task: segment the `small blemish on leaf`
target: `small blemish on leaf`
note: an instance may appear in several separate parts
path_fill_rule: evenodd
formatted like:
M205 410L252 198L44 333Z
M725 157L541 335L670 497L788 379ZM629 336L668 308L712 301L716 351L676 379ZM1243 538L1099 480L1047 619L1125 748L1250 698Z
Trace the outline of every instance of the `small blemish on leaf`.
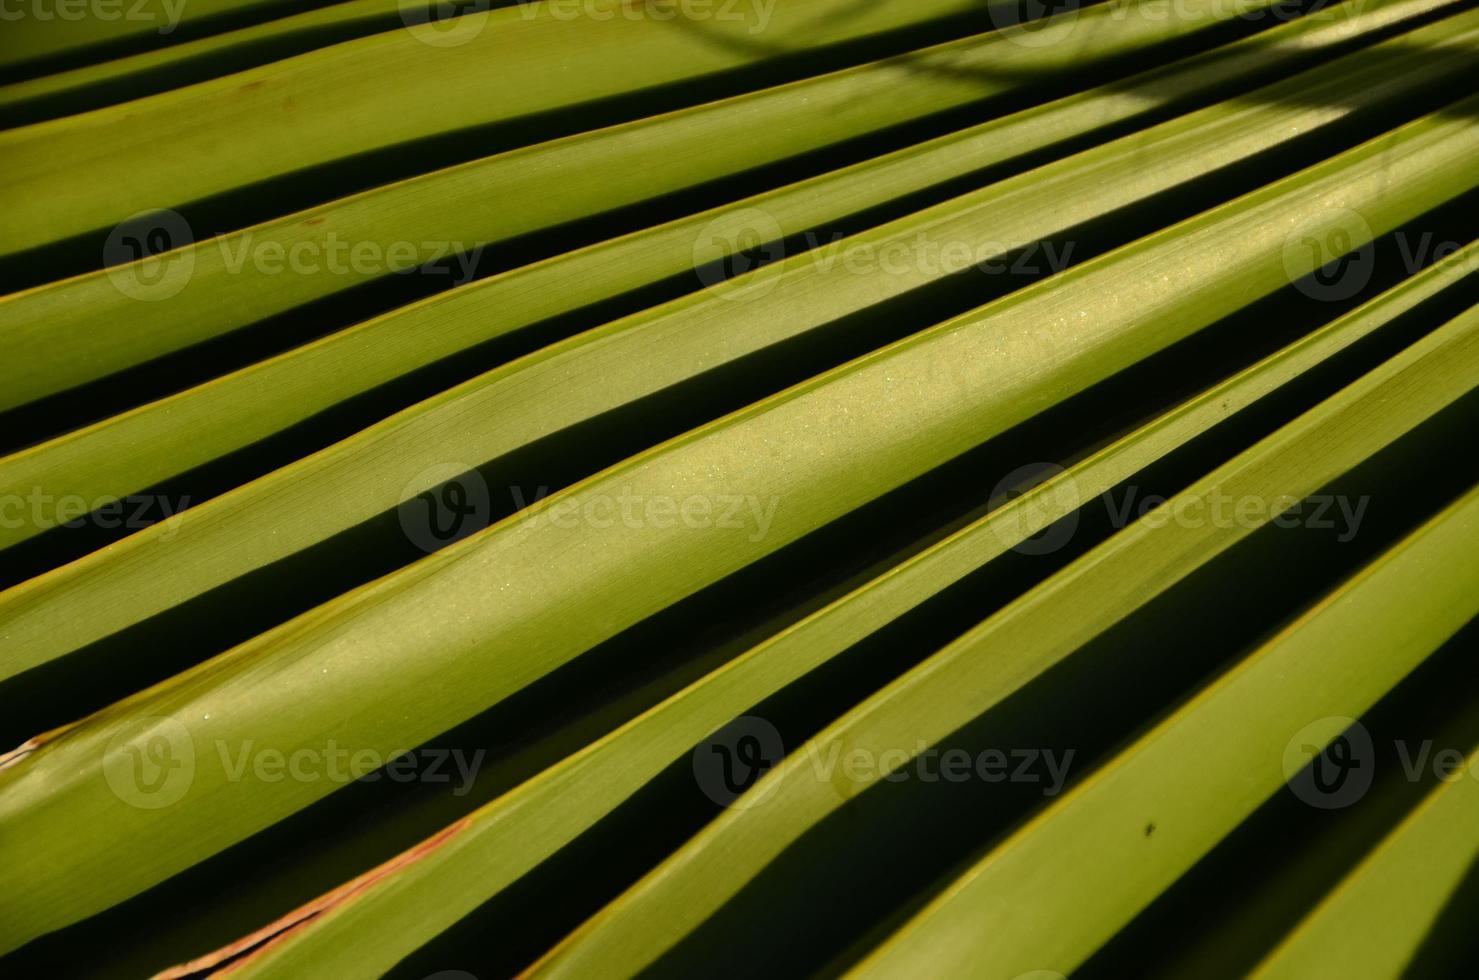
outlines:
M1144 836L1148 838L1152 836L1156 829L1155 823L1151 822L1145 826L1144 832Z

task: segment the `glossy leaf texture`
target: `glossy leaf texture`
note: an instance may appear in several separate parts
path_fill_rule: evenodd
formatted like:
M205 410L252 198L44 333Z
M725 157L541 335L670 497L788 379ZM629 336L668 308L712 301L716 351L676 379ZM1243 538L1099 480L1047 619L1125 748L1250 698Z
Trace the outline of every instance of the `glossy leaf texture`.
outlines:
M0 61L0 558L0 792L0 976L326 977L931 976L1001 978L1463 976L1474 968L1479 746L1479 240L1479 10L1461 0L1095 2L1044 7L973 0L524 0L455 6L373 0L301 5L221 0L153 21L29 17Z

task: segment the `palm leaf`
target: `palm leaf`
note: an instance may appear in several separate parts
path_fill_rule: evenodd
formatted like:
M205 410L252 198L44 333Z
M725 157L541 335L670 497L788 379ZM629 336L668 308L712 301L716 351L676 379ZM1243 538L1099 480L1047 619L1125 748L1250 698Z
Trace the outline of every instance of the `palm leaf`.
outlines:
M8 161L9 176L1 202L11 217L0 236L0 255L18 252L110 226L140 211L176 206L249 184L363 153L478 126L486 126L731 70L781 53L863 38L978 8L972 0L934 0L874 6L856 16L836 17L843 0L804 0L775 6L764 46L741 43L760 26L758 20L713 19L701 34L670 30L661 19L616 17L568 21L547 4L469 13L461 21L470 41L429 51L425 39L408 30L381 33L113 107L0 133L0 151ZM397 79L394 86L346 87L341 83L346 71ZM248 139L251 155L222 155L215 149L224 138ZM578 62L567 60L572 31L587 33ZM623 0L590 0L615 15ZM141 129L156 135L147 145L129 137ZM102 174L126 175L126 179L97 180Z
M66 279L5 297L3 338L14 355L3 368L0 407L12 407L104 376L423 262L450 261L446 253L505 241L873 133L927 114L1023 87L1069 60L1110 60L1218 23L1197 7L1191 16L1153 23L1133 20L1090 33L1071 52L1014 45L997 34L986 34L915 53L504 153L402 181L123 266ZM794 233L877 203L904 168L913 172L899 190L927 187L1149 110L1135 93L1108 92L958 134L749 202ZM692 267L695 218L628 241L617 255L601 256L602 270L649 244L658 231L683 244L680 267L661 262L652 273L605 270L598 299ZM1303 53L1310 38L1345 41L1353 28L1376 29L1435 8L1434 2L1382 5L1369 18L1312 20L1290 31L1291 58ZM336 242L375 246L376 262L333 259ZM279 265L255 256L314 255L301 274L284 275ZM684 161L680 172L642 166L654 152ZM1189 97L1220 80L1214 73L1193 81L1181 73ZM737 124L754 130L740 145L718 138ZM117 326L102 338L84 328L101 316ZM1169 81L1156 75L1145 88L1163 98ZM579 305L580 296L568 305L532 310L540 318ZM1242 53L1255 71L1274 54ZM416 252L387 268L397 244ZM567 276L582 281L592 275L586 262ZM510 199L536 203L510 210Z
M716 730L1069 514L1082 505L1350 348L1455 281L1461 261L1435 268L1193 398L751 650L577 754L474 813L439 835L264 929L243 945L255 952L245 970L250 975L300 975L305 972L365 973L387 969L555 854Z
M19 747L0 759L0 974L21 976L838 975L1460 975L1476 954L1464 920L1475 882L1468 766L1479 734L1475 673L1479 464L1468 447L1479 402L1477 10L1459 0L1030 4L971 0L536 0L462 5L209 0L163 36L147 20L22 12L1 55L0 406L0 718ZM340 245L376 259L336 266Z

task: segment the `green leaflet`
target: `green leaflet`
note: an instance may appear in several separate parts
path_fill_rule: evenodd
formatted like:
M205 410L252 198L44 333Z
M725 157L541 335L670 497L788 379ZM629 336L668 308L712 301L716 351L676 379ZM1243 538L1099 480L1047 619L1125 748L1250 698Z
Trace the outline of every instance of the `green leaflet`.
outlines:
M246 976L358 975L383 971L547 859L713 731L1079 506L1373 333L1467 274L1464 267L1479 254L1479 243L1458 254L1195 397L758 646L570 758L448 828L443 834L263 929L255 938L265 944L236 969ZM201 969L212 957L190 965Z
M201 77L220 77L220 64L235 64L237 59L257 58L261 64L288 44L298 43L305 50L329 37L346 38L356 31L367 33L377 28L391 29L402 25L402 10L407 17L418 12L416 4L387 0L349 0L182 43L0 86L0 126L35 122L83 108L95 108L166 88L170 79L191 71L211 73Z
M1440 783L1440 770L1431 764L1451 747L1460 755L1479 738L1479 701L1469 684L1455 681L1452 666L1462 668L1479 621L1472 621L1360 718L1360 727L1347 732L1348 745L1364 745L1362 734L1371 737L1375 767L1362 770L1373 778L1335 786L1335 810L1310 805L1309 789L1324 793L1310 768L1277 792L1174 885L1171 893L1195 894L1210 867L1233 868L1231 879L1222 878L1226 892L1191 916L1206 927L1169 948L1143 953L1161 935L1173 934L1166 913L1177 919L1192 910L1160 898L1085 964L1085 972L1115 975L1111 964L1143 959L1145 977L1249 976L1291 932ZM1416 969L1430 966L1452 947L1422 950L1412 965ZM1318 739L1292 741L1291 768L1312 751ZM1439 923L1431 935L1462 941L1465 934ZM1258 833L1263 826L1272 828L1274 841ZM1343 749L1335 745L1329 757L1337 758ZM1465 908L1457 900L1450 910Z
M301 808L333 788L306 782L267 783L229 768L229 757L243 740L291 751L325 742L388 754L421 742L498 702L617 632L1165 346L1312 267L1315 259L1282 253L1287 225L1328 233L1341 207L1360 207L1371 230L1386 230L1471 186L1479 133L1464 117L1479 101L1471 97L1453 112L1429 115L1252 194L832 371L634 457L446 550L341 597L183 674L17 750L0 769L0 866L4 871L0 942L5 949L103 909ZM708 499L737 494L775 503L767 526L693 528L599 521L595 512L633 494ZM1479 347L1455 342L1398 410L1370 420L1354 410L1342 417L1367 423L1352 453L1390 440L1477 375L1466 361ZM191 757L167 806L141 806L117 776L130 751L157 737ZM1301 459L1301 479L1313 480L1343 461L1328 447L1316 467ZM932 725L961 708L946 696L930 714ZM1384 371L1405 381L1409 358L1397 358ZM1119 302L1095 304L1112 282ZM1140 567L1120 587L1143 585ZM280 492L293 493L293 480L278 477ZM107 840L88 831L106 822Z
M1450 976L1479 952L1462 918L1479 893L1474 789L1445 783L1446 760L1479 761L1479 461L1464 443L1479 414L1479 8L1463 0L201 0L67 0L8 0L0 22L0 412L10 423L0 476L0 976L216 977L841 975Z
M0 299L0 337L9 355L0 366L0 409L13 407L122 370L394 272L437 260L457 266L445 252L471 249L621 207L897 125L937 111L1031 84L1045 72L1134 52L1232 16L1217 0L1193 0L1186 17L1111 19L1112 6L1085 14L1069 44L1028 48L991 33L859 67L521 149L405 180L140 261L59 281ZM440 311L471 303L459 323L480 325L462 345L570 308L557 300L567 285L562 275L559 288L539 305L512 308L507 319L485 320L523 290L509 284L467 289L414 309ZM626 262L643 238L640 232L597 267L598 298L691 268L702 226L675 224L666 228L681 264L653 259L655 274L606 265L615 258ZM878 188L853 175L815 204L781 204L772 219L794 233L840 210L842 214L877 202ZM1073 106L1072 119L1041 123L1045 132L1023 138L1020 153L1147 108L1130 92L1127 107L1099 101L1103 122L1085 106ZM942 148L969 149L970 133L961 140L902 152L878 177L896 180L901 159L920 165L917 187L970 171L970 153L958 164L944 164ZM1319 36L1333 41L1365 24L1435 8L1434 0L1408 0L1351 21L1335 14L1356 9L1346 5L1310 22L1326 28ZM455 337L419 353L428 360L459 348ZM573 280L592 276L590 259L568 273ZM811 181L797 190L795 202L823 186ZM653 157L682 161L682 167L652 167ZM980 167L1002 159L976 147ZM767 210L780 204L768 194L754 205ZM11 152L5 145L16 133L0 133L0 154ZM737 125L747 130L745 141L729 138ZM547 280L528 287L537 295L550 288ZM14 182L1 195L26 193ZM303 256L290 269L287 256Z
M850 0L792 0L776 4L763 29L754 7L741 19L714 18L692 32L651 17L566 18L545 2L471 13L457 19L457 36L448 39L438 26L391 31L339 44L255 69L86 113L0 133L0 154L7 162L7 181L0 197L8 221L0 229L0 256L110 227L138 212L171 207L360 153L721 72L791 51L811 49L980 9L978 0L923 0L859 7ZM625 0L588 0L591 10L618 12ZM250 152L221 152L221 146L250 147Z
M5 20L5 45L0 51L0 68L13 69L41 60L64 55L85 54L88 48L111 42L146 39L152 34L157 44L166 42L175 30L187 23L192 26L220 15L270 10L278 0L189 0L188 4L161 0L134 0L115 9L117 16L107 16L107 9L88 10L42 7L11 9Z
M1154 517L1205 503L1213 493L1295 503L1410 430L1479 384L1479 309L1475 309L1419 342L1222 466L1017 600L866 701L767 773L749 792L767 795L764 807L728 811L549 953L529 974L534 977L629 976L650 964L816 822L893 771L880 764L869 780L854 780L839 766L830 779L819 778L813 763L835 745L879 759L902 756L896 767L973 719L1253 531L1258 522L1161 522ZM915 947L930 951L929 973L943 975L987 969L990 976L1010 976L1033 969L1069 968L1094 947L1086 935L1099 935L1108 925L1086 912L1083 923L1054 946L1063 918L1044 914L1025 884L1003 901L1015 911L1009 925L984 931L965 906L959 907L973 928L937 930ZM1478 573L1472 568L1454 576L1456 593L1422 580L1417 590L1432 589L1420 603L1431 619L1392 617L1379 635L1410 629L1415 655L1396 677L1468 618L1453 600ZM1472 548L1474 510L1466 509L1457 543ZM1057 878L1042 875L1030 888L1054 890ZM1141 877L1120 870L1125 888L1141 887ZM875 966L900 964L918 973L920 961L910 957ZM1074 890L1058 892L1060 900L1092 901ZM1379 661L1392 652L1379 642L1370 656ZM1104 833L1124 833L1124 821L1110 821ZM1105 918L1124 910L1110 902L1102 909ZM1278 734L1281 746L1297 726ZM1143 834L1143 818L1131 830ZM1074 843L1073 859L1084 862Z
M1477 487L1327 598L981 859L854 971L857 976L916 977L923 971L954 976L1006 977L1036 968L1068 973L1284 783L1287 743L1316 719L1358 716L1479 611L1479 565L1465 559L1479 544L1479 493ZM1304 978L1396 975L1403 947L1392 942L1390 914L1412 895L1391 879L1367 890L1364 925L1346 917L1339 935L1327 935L1321 955L1279 975ZM1425 865L1403 869L1418 876L1428 870L1433 887L1456 883L1479 844L1471 823L1479 797L1474 780L1463 778L1468 787L1426 827L1458 845L1452 851L1424 840ZM1478 308L1462 321L1472 342L1479 324ZM1422 906L1410 906L1404 916L1421 925ZM1441 894L1431 895L1425 910L1431 918ZM1361 934L1372 940L1355 949L1347 944ZM1433 566L1453 570L1439 578L1428 573ZM1340 959L1327 955L1344 946Z
M538 263L381 316L321 340L0 460L0 485L97 499L137 491L274 434L344 400L465 348L693 267L697 249L712 243L717 253L733 249L753 230L761 237L787 235L1133 115L1185 88L1186 95L1236 81L1241 74L1431 9L1434 0L1409 0L1363 13L1356 21L1302 19L1229 48L1213 73L1197 58L1148 75L1137 84L1120 83L1039 107L821 177ZM1354 65L1395 77L1398 90L1434 76L1395 71L1404 58L1440 70L1432 54L1409 53L1410 48L1459 43L1464 20L1456 19L1264 91L1269 103L1283 103L1291 93L1345 86L1344 72ZM1359 86L1347 109L1401 94L1389 88ZM13 543L40 530L23 524L0 533L0 544ZM1044 227L1004 228L1024 240L1048 235ZM1134 141L1119 145L1119 157L1155 151ZM1288 114L1280 111L1256 140L1274 135ZM1399 65L1374 64L1393 52ZM821 264L831 252L826 248L812 254ZM156 338L157 322L150 321L148 337ZM1066 173L1070 162L1047 173ZM1215 115L1190 121L1199 126Z
M1479 834L1474 825L1479 809L1479 779L1474 778L1479 754L1472 751L1452 778L1436 786L1425 800L1301 922L1252 975L1260 980L1383 977L1403 975L1413 955L1479 856ZM1472 568L1473 542L1467 552L1452 557L1453 565ZM1479 593L1474 587L1455 604L1460 607Z
M332 447L51 573L0 594L0 679L22 673L364 521L447 479L447 465L479 466L541 438L897 294L942 278L948 269L924 260L961 241L992 256L1009 250L1005 243L1033 241L1275 144L1295 126L1301 131L1344 114L1364 98L1401 95L1404 75L1354 86L1347 61L1290 79L1268 91L1339 95L1344 104L1313 108L1283 105L1277 98L1236 107L1213 107L1071 157L856 236L847 245L879 253L901 245L923 258L889 274L858 275L822 250L792 257L729 282L715 292L693 295L562 341L423 402ZM8 458L2 484L23 497L30 487L66 487L70 493L121 493L161 476L150 453L135 449L151 432L130 426L151 414L147 407L94 430ZM1192 330L1289 281L1284 259L1307 268L1312 256L1264 233L1240 243L1242 261L1260 264L1260 278L1235 289L1215 264L1200 288L1217 290L1217 299L1177 329ZM1269 213L1345 223L1326 200L1298 200L1305 181L1320 187L1347 170L1333 163L1278 185L1276 208L1253 195L1224 217L1228 227L1241 228L1246 216ZM1398 211L1372 210L1353 244L1464 190L1472 176L1458 173L1452 186L1422 180L1380 195ZM178 439L167 446L183 460L206 460L223 448L210 435L240 421L241 405L229 380L200 409L223 423L219 430L171 402L165 408L195 422L183 431L206 455L192 457ZM1354 165L1369 181L1329 192L1346 207L1360 205L1384 165L1376 158ZM1164 235L1151 239L1156 255L1177 254L1180 238ZM1085 277L1117 283L1117 274L1097 263ZM94 482L77 475L79 469L112 464ZM12 543L37 530L23 525L2 531ZM1160 165L1126 172L1149 153ZM1351 56L1384 69L1387 63L1368 54ZM1464 30L1457 18L1429 30ZM134 587L140 573L154 584L147 592ZM1346 161L1381 151L1380 140ZM1223 222L1222 212L1211 212L1204 221ZM1440 58L1420 55L1438 71ZM422 307L435 323L435 306Z

